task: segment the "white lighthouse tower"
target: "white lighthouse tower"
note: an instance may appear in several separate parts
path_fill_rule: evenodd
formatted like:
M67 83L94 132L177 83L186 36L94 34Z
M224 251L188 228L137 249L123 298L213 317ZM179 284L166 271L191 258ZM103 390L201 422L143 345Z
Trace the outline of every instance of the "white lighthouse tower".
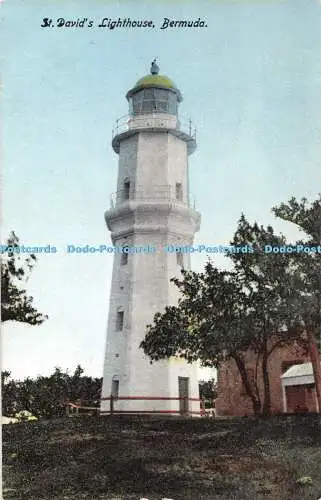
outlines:
M155 313L164 311L166 306L177 304L178 290L169 280L175 276L179 277L181 267L188 269L190 265L190 254L181 252L166 252L164 246L169 245L192 245L195 233L199 230L200 216L191 201L188 182L188 157L196 148L195 134L190 121L185 125L178 118L178 107L182 99L181 93L169 78L159 74L159 68L154 60L151 67L151 74L141 78L126 96L129 103L129 115L118 121L113 136L112 147L119 156L117 191L113 197L110 209L106 211L105 217L114 247L123 250L115 252L110 296L108 326L103 379L102 398L112 395L117 397L166 398L186 398L182 400L174 399L141 399L115 400L114 409L135 413L157 411L171 413L178 412L200 415L200 402L191 400L199 398L198 367L174 358L152 363L139 347L146 334L146 325L152 322ZM110 412L110 402L101 400L101 414ZM138 251L140 247L149 247L150 252Z

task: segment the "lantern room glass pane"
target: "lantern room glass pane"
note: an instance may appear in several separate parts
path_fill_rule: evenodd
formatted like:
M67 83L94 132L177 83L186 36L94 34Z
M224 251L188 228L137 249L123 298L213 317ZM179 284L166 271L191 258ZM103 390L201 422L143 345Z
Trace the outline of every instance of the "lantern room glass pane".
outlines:
M167 113L168 111L168 103L166 102L158 102L157 105L157 111Z
M154 88L145 88L135 93L132 97L130 105L130 109L134 115L158 113L166 113L174 115L178 114L177 113L177 95L173 92L169 90Z
M175 95L171 93L173 92L166 91L168 90L160 89L156 89L157 97L157 99L162 100L167 100L169 95L170 94Z
M154 100L150 100L146 101L147 100L143 101L142 109L142 113L145 114L145 113L147 114L152 113L156 111L156 104Z
M177 95L171 92L170 91L168 98L169 96L168 103L168 113L171 114L176 115L178 110Z
M138 93L133 95L132 99L132 103L133 113L136 114L140 114L143 100L143 96L142 92L140 92Z
M148 88L144 90L144 99L148 100L150 99L154 99L155 97L155 90L157 89L152 88Z

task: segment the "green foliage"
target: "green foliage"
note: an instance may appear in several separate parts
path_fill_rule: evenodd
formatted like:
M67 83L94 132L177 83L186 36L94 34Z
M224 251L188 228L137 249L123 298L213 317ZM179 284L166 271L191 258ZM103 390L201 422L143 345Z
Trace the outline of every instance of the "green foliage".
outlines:
M254 249L254 253L236 253L229 256L234 264L235 271L247 298L247 309L248 327L251 331L251 347L258 352L262 347L263 336L273 337L273 342L279 346L293 341L294 336L300 341L301 327L301 317L297 310L297 299L300 295L298 291L293 285L293 277L296 267L291 254L285 253L265 253L264 249L265 245L280 246L285 245L286 241L283 236L275 234L271 226L263 227L255 223L251 225L242 214L231 245L249 245Z
M199 386L200 398L205 400L210 401L213 403L214 401L217 397L217 387L215 379L211 379L207 381L201 381L199 382Z
M245 339L238 336L236 330L239 320L240 309L237 298L243 293L241 287L235 278L234 273L218 270L210 262L206 265L204 273L182 270L183 280L176 279L172 280L181 292L181 296L178 307L172 306L166 307L163 314L159 313L155 315L153 325L148 325L147 334L141 346L153 361L172 356L184 358L190 363L201 359L203 366L217 367L224 358L224 350L229 350L230 341L227 334L231 334L235 344L242 347Z
M320 244L321 234L321 192L315 201L309 203L307 198L303 198L298 202L293 196L287 203L283 203L278 206L273 208L272 210L274 214L284 220L294 224L308 236L310 243L316 243Z
M24 410L22 410L17 413L16 413L14 418L16 418L18 423L24 422L38 420L31 412Z
M2 414L6 416L13 416L18 411L17 398L17 385L15 381L10 379L11 372L7 371L1 371L1 384L2 406Z
M321 334L321 254L317 252L312 252L308 253L300 253L292 256L296 271L293 275L293 287L301 292L295 296L295 305L302 324L306 330L312 331L319 342ZM272 209L276 216L295 225L304 235L304 240L297 241L297 244L307 244L313 247L321 247L321 194L319 194L317 199L310 204L305 197L298 201L293 198L277 207Z
M321 289L320 256L301 255L297 258L287 253L264 253L265 245L281 246L287 243L284 236L275 234L271 226L265 227L249 223L242 214L231 244L235 246L248 245L254 249L253 253L230 253L227 257L233 261L232 271L221 271L209 260L203 273L183 270L181 279L172 279L180 292L178 306L167 307L163 313L156 313L152 324L147 326L146 336L140 346L153 361L173 356L183 358L190 362L201 360L203 366L219 367L223 361L233 358L237 365L247 394L251 399L255 413L268 415L270 411L270 386L267 360L274 350L296 342L306 349L304 331L307 324L320 325L320 297ZM276 215L293 221L307 231L311 242L315 243L317 236L321 234L321 216L320 199L313 203L311 208L307 208L305 199L300 204L292 200L288 208L285 204L275 211ZM256 368L254 380L249 378L244 354L250 349L256 356ZM264 383L264 399L262 402L257 382L259 369Z
M302 486L309 485L313 484L313 479L309 476L303 476L299 478L298 478L296 482L297 484Z
M26 295L26 290L21 287L21 283L27 281L36 261L36 257L32 254L22 257L19 253L15 251L19 246L19 240L13 231L7 242L7 246L12 249L2 256L1 261L1 314L2 322L11 321L23 322L32 325L40 325L47 317L38 312L33 305L33 298Z
M75 402L80 400L91 406L98 406L100 397L102 382L102 378L94 378L83 375L83 369L78 365L72 376L67 372L63 372L60 368L56 368L53 374L48 377L39 376L35 379L27 378L22 381L16 381L9 379L11 373L7 372L2 372L2 404L3 414L7 416L15 416L22 411L27 411L36 417L48 419L63 416L65 413L65 405L67 401Z
M256 225L251 226L242 215L232 245L250 244L258 250L252 254L232 254L228 257L234 261L234 269L230 271L222 271L216 268L212 262L208 262L203 273L182 270L182 280L176 278L172 280L181 292L178 306L167 307L164 312L155 315L153 324L147 326L147 334L141 345L145 352L154 360L172 356L183 357L190 362L201 360L203 366L217 367L223 361L250 348L260 353L264 334L275 338L279 345L293 341L294 330L298 325L295 307L288 308L288 299L293 293L288 288L291 265L290 257L285 254L266 255L262 249L266 243L282 245L284 239L275 235L271 227L265 229Z

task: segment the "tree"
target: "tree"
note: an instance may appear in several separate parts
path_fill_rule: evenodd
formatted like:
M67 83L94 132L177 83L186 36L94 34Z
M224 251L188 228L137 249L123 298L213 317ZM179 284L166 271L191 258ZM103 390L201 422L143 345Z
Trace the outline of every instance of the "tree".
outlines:
M1 374L1 385L2 407L2 414L8 416L13 416L17 411L17 398L18 400L17 391L17 386L15 381L10 379L11 373L8 371L2 371Z
M217 397L217 385L215 379L211 379L206 381L205 380L199 381L199 386L200 398L209 401L213 404L213 402Z
M312 361L314 377L319 408L321 414L321 377L320 356L317 344L320 346L321 334L321 223L321 194L319 194L317 199L310 204L305 197L298 201L293 197L287 202L273 208L273 211L276 216L284 220L294 224L305 234L305 241L297 241L296 246L301 245L311 251L306 252L304 251L294 254L292 258L296 267L296 272L293 279L293 284L300 292L296 302L297 311L299 312L301 322L307 335L311 361Z
M69 401L73 402L80 401L86 402L86 405L98 407L100 397L102 382L102 378L94 378L83 375L83 370L79 364L72 375L57 367L49 377L39 376L35 379L27 378L22 381L9 380L10 372L2 372L2 385L3 407L4 414L8 416L14 416L21 411L27 411L41 419L47 419L60 417L64 416L66 403Z
M204 273L182 270L182 280L176 279L171 280L178 288L181 294L177 306L166 307L164 313L157 313L152 324L147 326L146 336L140 346L153 361L173 356L183 358L190 362L201 360L202 366L219 367L223 361L233 359L237 365L246 393L251 400L255 415L270 415L271 408L268 360L275 349L291 344L296 340L304 345L304 341L294 305L290 300L294 292L291 288L292 263L288 255L284 254L267 255L264 251L265 244L282 245L285 241L283 237L275 235L272 228L249 224L243 215L239 222L232 244L242 246L246 244L255 249L253 253L232 253L227 256L235 263L232 271L220 271L210 262L206 263ZM256 369L254 381L248 372L246 364L246 354L250 349L256 357ZM264 397L262 402L257 380L260 368L264 384Z
M35 255L31 254L26 257L22 257L19 252L19 240L13 231L7 242L6 256L1 258L1 314L2 322L10 321L16 321L26 323L32 325L38 325L48 318L37 311L33 304L33 297L27 295L25 289L21 288L21 283L27 281L34 266L36 261Z
M242 214L232 245L247 245L254 249L253 253L248 254L240 252L230 255L239 279L242 283L247 297L249 306L248 327L251 331L252 341L250 347L256 353L256 369L255 378L257 382L257 369L261 367L261 375L264 386L264 398L262 411L263 415L269 415L271 410L270 377L268 366L268 359L276 349L290 345L296 342L300 344L302 348L306 348L300 314L297 309L297 303L300 296L300 291L294 284L294 276L296 272L296 266L290 253L267 253L265 249L267 245L278 247L286 246L287 242L284 236L275 235L272 226L265 228L255 223L251 226Z

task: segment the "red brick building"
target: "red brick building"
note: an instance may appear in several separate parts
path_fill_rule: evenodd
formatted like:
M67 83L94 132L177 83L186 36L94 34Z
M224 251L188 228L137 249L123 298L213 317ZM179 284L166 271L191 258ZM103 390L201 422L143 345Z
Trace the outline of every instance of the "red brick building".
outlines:
M308 411L312 412L317 411L317 405L313 375L305 378L292 377L289 368L294 365L298 365L310 362L309 358L298 345L294 344L292 347L276 349L272 353L269 359L268 364L271 392L271 408L273 414L285 412ZM238 369L234 360L230 360L222 365L218 371L218 378L217 382L218 392L218 397L215 402L216 412L217 416L245 416L254 414L251 400L247 395ZM256 356L249 351L245 356L248 375L250 379L254 380ZM262 403L264 395L262 375L259 367L258 374L258 384ZM312 367L306 364L304 376L307 376L307 370L312 373ZM282 377L283 385L282 389L281 376L285 374L287 378L285 385ZM286 371L290 374L288 378Z

